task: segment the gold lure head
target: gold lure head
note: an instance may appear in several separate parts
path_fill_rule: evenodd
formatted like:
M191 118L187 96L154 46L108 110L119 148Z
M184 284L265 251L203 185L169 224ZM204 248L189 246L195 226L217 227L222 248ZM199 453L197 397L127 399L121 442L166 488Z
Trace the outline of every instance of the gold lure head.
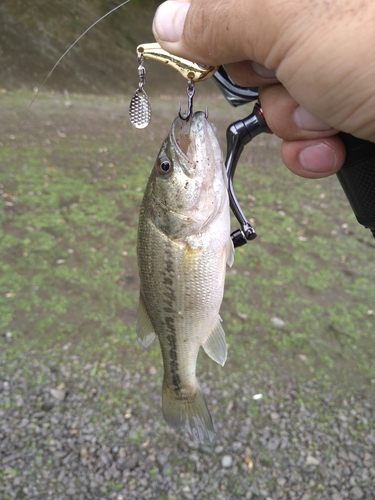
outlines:
M196 63L180 57L175 56L162 49L158 43L149 43L147 44L142 44L137 47L137 52L138 56L143 58L157 61L170 66L181 74L185 78L193 82L199 82L210 78L218 70L219 66L207 66Z

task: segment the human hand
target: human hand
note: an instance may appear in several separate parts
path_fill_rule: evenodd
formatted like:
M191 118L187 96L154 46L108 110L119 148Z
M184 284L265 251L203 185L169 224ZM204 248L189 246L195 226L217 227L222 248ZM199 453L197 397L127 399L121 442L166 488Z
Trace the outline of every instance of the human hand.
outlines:
M287 2L280 0L265 0L258 2L251 0L172 0L161 5L155 15L154 24L155 39L168 51L194 61L212 65L224 64L232 79L241 86L259 86L260 98L267 123L273 132L283 139L282 156L287 166L298 175L315 178L331 175L342 166L345 156L344 146L336 134L339 129L364 139L375 141L375 65L373 48L375 44L375 2L368 0L357 2L347 0Z

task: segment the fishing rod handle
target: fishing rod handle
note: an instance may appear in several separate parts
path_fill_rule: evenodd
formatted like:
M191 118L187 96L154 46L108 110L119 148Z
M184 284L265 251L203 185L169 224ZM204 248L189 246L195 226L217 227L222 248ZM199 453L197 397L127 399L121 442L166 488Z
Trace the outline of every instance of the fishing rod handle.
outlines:
M338 178L359 223L371 230L375 239L375 143L357 138L349 134L340 132L339 136L344 143L346 150L346 157L344 165L337 174Z

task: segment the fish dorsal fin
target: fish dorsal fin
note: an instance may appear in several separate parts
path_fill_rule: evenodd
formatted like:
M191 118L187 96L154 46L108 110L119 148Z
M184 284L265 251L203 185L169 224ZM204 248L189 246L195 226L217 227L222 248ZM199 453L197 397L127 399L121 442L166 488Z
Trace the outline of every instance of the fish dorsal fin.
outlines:
M215 361L223 366L224 366L227 356L227 347L225 339L225 333L221 325L221 319L218 315L217 321L214 327L209 334L202 345L202 346L207 354L209 356Z
M155 333L154 328L152 324L146 309L142 295L141 294L139 301L136 330L138 338L138 341L143 350L146 350L155 338Z
M227 265L231 268L234 262L235 250L232 238L229 238L229 240L227 246Z

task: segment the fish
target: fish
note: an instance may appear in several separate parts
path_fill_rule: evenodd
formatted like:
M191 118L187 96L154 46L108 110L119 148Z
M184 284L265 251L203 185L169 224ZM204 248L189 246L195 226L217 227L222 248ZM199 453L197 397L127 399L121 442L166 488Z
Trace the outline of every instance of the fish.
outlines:
M145 350L157 336L161 349L164 371L162 390L162 410L165 421L176 431L184 427L195 441L207 444L214 442L214 429L211 415L196 378L196 366L198 353L201 346L210 357L223 366L227 357L227 346L219 312L223 297L226 267L234 262L234 248L230 235L230 214L227 177L221 149L213 126L204 112L198 111L187 120L179 116L174 121L169 134L162 145L149 178L141 205L138 229L137 253L140 282L140 295L136 330L140 345Z

